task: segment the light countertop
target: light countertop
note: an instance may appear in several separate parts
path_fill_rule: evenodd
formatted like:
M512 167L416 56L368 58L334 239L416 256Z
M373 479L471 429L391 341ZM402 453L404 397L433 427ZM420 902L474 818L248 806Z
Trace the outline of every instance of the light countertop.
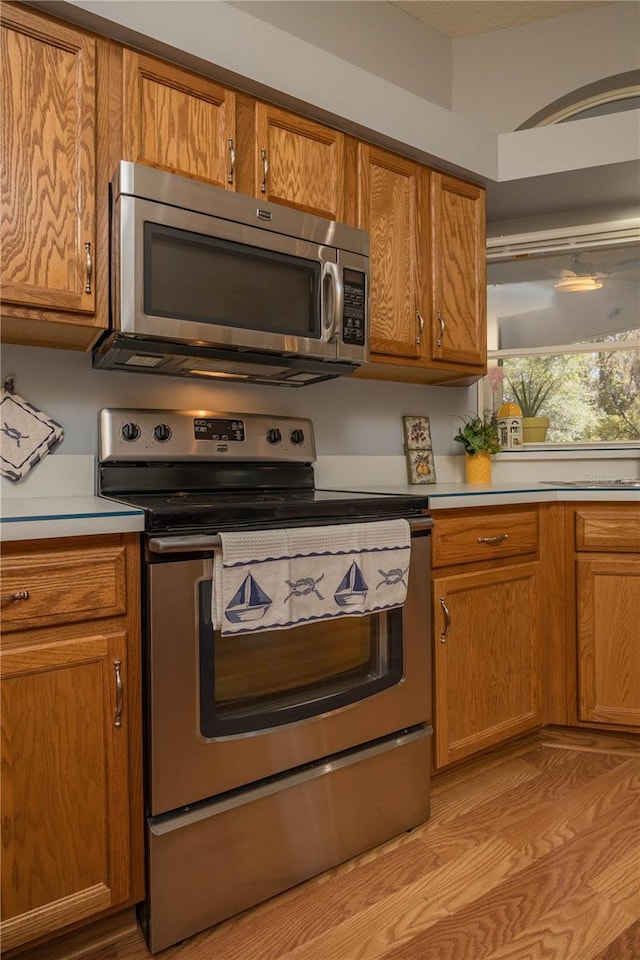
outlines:
M111 500L94 496L58 496L42 498L28 497L3 500L0 528L3 541L10 541L140 531L144 529L144 511ZM498 483L473 485L462 483L423 484L418 485L369 483L356 485L332 485L330 489L383 494L405 494L427 497L430 509L478 507L528 503L584 501L593 502L611 501L640 503L640 490L598 489L589 488L555 487L551 484Z
M4 498L2 504L2 516L0 520L0 532L4 542L12 541L142 531L144 527L144 514L142 510L99 497L87 495L73 496Z
M423 484L378 484L340 485L333 483L328 489L387 494L403 494L427 496L430 509L495 506L524 503L557 502L574 502L578 501L597 502L607 501L640 503L640 490L585 486L581 487L555 486L550 482L539 483L505 482L486 484L449 483Z

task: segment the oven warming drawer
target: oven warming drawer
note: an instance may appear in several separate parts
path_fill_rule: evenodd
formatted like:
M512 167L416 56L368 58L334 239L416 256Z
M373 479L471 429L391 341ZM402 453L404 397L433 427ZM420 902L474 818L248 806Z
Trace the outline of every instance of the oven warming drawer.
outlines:
M391 736L250 787L148 820L147 829L149 876L148 943L154 953L328 869L429 819L430 726L422 726L402 734Z

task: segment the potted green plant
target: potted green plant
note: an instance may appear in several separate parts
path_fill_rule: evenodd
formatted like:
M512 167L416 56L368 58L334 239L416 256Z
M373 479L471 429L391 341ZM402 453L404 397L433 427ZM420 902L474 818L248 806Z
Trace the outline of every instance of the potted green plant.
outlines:
M507 383L515 401L521 408L523 420L523 443L544 442L549 425L549 417L540 415L540 411L553 386L553 380L549 377L535 383L522 376L514 381L507 377Z
M462 417L463 425L454 437L454 441L459 442L464 446L465 455L466 479L468 483L489 483L491 479L491 455L500 452L501 448L497 419L494 413L486 413Z

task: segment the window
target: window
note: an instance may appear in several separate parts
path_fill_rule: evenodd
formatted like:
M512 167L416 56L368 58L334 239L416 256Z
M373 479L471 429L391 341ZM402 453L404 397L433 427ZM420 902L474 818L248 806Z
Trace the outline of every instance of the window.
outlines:
M635 109L640 105L640 70L634 70L601 79L581 87L567 94L538 111L518 127L519 130L560 123Z
M558 244L551 251L530 240L507 246L504 241L490 241L488 259L488 325L489 373L484 386L485 407L497 409L503 401L522 396L522 385L531 400L538 399L540 408L523 409L524 416L547 416L550 420L546 443L640 442L640 245L635 230L636 241L598 246L596 242Z

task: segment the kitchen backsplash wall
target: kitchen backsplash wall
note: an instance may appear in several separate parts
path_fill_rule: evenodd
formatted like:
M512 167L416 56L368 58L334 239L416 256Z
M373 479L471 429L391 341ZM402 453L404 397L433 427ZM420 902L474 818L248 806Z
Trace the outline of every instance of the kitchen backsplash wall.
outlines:
M210 384L205 381L97 370L92 369L90 355L62 350L52 350L4 345L1 366L3 380L10 374L15 377L17 393L62 424L65 437L57 452L67 454L97 454L97 431L98 411L103 407L151 407L181 409L214 409L233 412L261 412L309 417L314 423L318 455L403 455L402 415L408 414L430 416L434 453L441 455L460 453L452 439L460 423L458 416L472 412L476 389L461 387L435 387L343 378L297 389L246 384Z

